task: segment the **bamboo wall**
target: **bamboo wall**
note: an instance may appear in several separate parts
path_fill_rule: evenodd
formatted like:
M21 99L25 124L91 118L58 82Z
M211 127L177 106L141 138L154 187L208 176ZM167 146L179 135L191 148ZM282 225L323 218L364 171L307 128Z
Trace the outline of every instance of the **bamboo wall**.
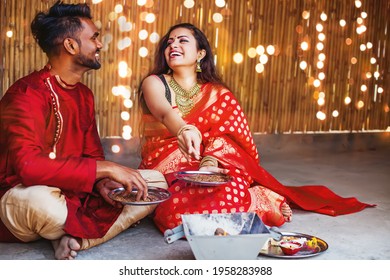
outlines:
M224 79L241 102L253 132L264 133L296 133L342 131L384 130L390 126L389 109L390 97L389 76L390 72L389 53L389 28L390 0L361 0L362 7L357 7L354 0L226 0L224 7L218 7L213 0L196 0L193 8L185 8L183 0L147 0L144 6L137 5L137 0L104 0L96 4L89 0L96 24L101 28L101 39L105 46L102 52L103 61L101 70L88 72L83 81L95 92L97 118L101 137L122 136L123 125L131 125L135 136L138 123L136 90L140 81L151 68L155 46L148 38L144 40L139 38L139 31L144 29L150 34L156 31L161 37L171 25L181 22L190 22L201 28L207 35L214 51L216 64ZM45 65L46 58L31 37L29 24L37 11L46 10L55 0L1 0L0 45L0 96L17 79ZM247 50L259 46L274 46L275 54L267 55L268 61L259 65L260 53L250 57ZM117 64L121 61L127 61L129 74L125 77L119 77ZM127 86L129 96L117 96L112 93L112 88L120 85ZM130 31L121 31L119 22L124 15L127 23L133 26ZM142 19L144 12L153 13L156 17L155 22L149 23ZM131 40L130 46L123 49L118 49L118 42L126 37ZM325 54L324 66L321 70L317 66L319 53ZM213 13L220 13L223 17L222 23L213 22ZM321 71L325 76L318 87L313 84ZM234 62L233 56L240 52L244 58L241 63ZM138 50L145 46L148 51L147 57L141 57ZM355 29L363 24L368 29L360 35ZM113 13L116 4L122 4L123 12ZM124 120L120 114L125 111L130 113L130 120ZM125 98L134 102L130 109L124 106ZM322 51L316 50L316 45L320 40L325 45ZM323 23L323 32L316 30L316 23ZM300 61L307 61L307 67L304 71L300 67ZM308 42L309 50L302 49L302 41ZM318 99L322 94L325 103L319 106ZM262 73L256 72L256 66L265 68ZM310 17L305 20L303 12L310 12ZM317 116L320 111L326 116L321 120ZM346 96L351 97L351 103L345 104ZM339 22L343 18L347 25L342 27ZM326 36L322 41L318 37L320 32ZM13 31L12 37L7 37L7 31ZM363 51L359 50L362 44L368 47ZM327 17L326 21L321 19L323 12ZM337 110L338 117L331 116ZM71 4L78 1L63 1ZM362 84L368 88L363 92ZM369 61L375 57L375 64ZM352 43L346 44L348 37ZM361 16L363 23L359 22Z

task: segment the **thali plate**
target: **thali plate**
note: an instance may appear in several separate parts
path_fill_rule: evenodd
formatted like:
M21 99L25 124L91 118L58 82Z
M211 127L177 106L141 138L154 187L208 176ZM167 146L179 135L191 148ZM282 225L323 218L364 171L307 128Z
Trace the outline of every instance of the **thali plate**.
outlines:
M213 186L225 184L231 181L232 177L228 175L214 172L204 171L178 171L180 172L175 172L175 177L188 183L197 184L195 185Z
M123 203L121 204L136 205L146 205L157 204L162 202L170 198L171 195L169 191L165 189L156 187L149 187L148 190L148 196L147 200L142 200L136 201L135 199L137 192L136 188L130 193L125 193L125 189L123 188L118 188L108 193L108 195L111 199Z
M268 240L260 251L259 255L277 258L285 258L289 259L302 258L306 258L315 256L320 254L324 252L328 249L329 245L325 241L320 238L306 234L290 232L282 232L282 241L276 241L271 238ZM303 242L303 246L300 251L293 255L285 255L279 246L279 242L283 241L294 241Z

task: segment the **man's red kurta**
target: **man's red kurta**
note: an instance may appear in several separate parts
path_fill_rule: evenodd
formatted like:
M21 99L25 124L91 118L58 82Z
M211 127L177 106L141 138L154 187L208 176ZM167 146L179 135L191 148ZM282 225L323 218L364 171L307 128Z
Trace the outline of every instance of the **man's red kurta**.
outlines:
M95 119L94 98L91 90L81 83L71 86L63 83L49 73L46 67L40 71L36 71L13 84L0 101L0 197L10 188L20 183L25 186L44 185L57 187L61 189L66 196L68 215L64 231L71 235L83 238L98 238L103 236L118 216L121 210L112 207L92 190L96 179L96 160L104 160L104 154L98 133ZM50 78L50 83L58 96L58 102L63 120L63 127L56 149L56 159L50 159L49 154L53 149L54 139L57 122L49 89L44 82L45 78ZM4 231L4 226L0 224L0 238L6 235Z

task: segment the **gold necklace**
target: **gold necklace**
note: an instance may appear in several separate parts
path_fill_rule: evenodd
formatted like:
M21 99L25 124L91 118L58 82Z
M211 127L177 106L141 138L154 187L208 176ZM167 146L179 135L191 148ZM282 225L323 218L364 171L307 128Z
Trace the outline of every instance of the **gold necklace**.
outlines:
M197 82L189 91L188 91L182 88L176 81L172 75L171 78L169 82L168 83L169 85L175 93L175 98L176 104L184 116L188 114L194 106L194 103L192 99L198 94L200 90L200 87Z

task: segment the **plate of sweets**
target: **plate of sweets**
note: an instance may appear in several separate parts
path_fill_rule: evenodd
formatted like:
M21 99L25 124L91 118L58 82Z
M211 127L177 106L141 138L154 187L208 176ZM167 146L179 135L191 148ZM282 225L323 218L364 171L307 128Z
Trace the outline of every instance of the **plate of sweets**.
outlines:
M146 199L141 198L140 200L136 200L137 193L137 189L134 189L130 192L128 192L122 187L111 191L108 195L111 199L119 202L123 204L134 205L146 205L157 204L169 199L171 195L169 191L165 189L156 187L148 187L148 195Z
M228 183L228 182L232 181L232 177L226 174L219 173L215 172L205 171L179 171L174 174L177 179L182 180L188 183L199 185L208 186L216 186Z

